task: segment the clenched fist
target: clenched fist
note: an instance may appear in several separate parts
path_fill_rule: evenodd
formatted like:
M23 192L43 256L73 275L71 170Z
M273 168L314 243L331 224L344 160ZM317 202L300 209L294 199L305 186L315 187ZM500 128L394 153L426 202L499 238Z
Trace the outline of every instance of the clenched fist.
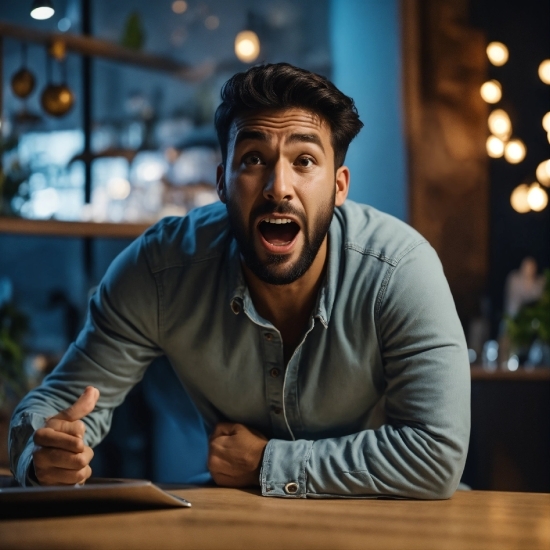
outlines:
M231 423L219 423L210 437L209 446L208 469L217 485L228 487L258 486L264 451L268 441L262 434L241 424Z
M99 396L99 391L89 385L75 403L70 407L47 419L44 427L37 430L34 435L33 463L36 477L41 485L71 485L84 483L91 475L91 469L89 464L94 454L91 448L85 444L83 440L86 428L81 419L93 411Z

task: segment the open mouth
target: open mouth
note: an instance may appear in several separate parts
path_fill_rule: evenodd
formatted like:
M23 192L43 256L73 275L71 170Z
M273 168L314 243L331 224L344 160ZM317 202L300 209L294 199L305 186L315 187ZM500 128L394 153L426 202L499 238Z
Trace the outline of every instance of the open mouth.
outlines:
M259 223L258 228L265 241L271 245L283 247L289 245L296 237L300 229L298 224L289 218L266 218Z

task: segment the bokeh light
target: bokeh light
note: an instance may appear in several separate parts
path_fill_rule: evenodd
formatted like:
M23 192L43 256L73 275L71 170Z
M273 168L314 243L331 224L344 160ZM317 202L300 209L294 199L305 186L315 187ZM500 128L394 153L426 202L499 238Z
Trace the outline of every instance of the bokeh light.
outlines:
M107 192L110 198L114 200L124 200L129 196L131 189L130 183L127 179L120 177L112 177L107 183Z
M544 161L539 164L536 170L536 178L538 182L546 186L550 186L550 159Z
M529 186L525 184L521 184L513 190L511 195L510 200L511 205L516 212L521 213L525 213L529 212L531 208L527 199L529 190Z
M543 129L547 131L545 132L550 132L550 111L543 116L542 123Z
M246 30L238 33L235 39L235 54L239 60L246 63L250 63L256 60L260 52L260 44L258 36L252 31Z
M184 0L177 0L172 3L172 11L177 14L181 14L185 12L187 10L188 6L186 1Z
M490 157L495 158L499 158L503 156L504 152L505 145L503 141L497 137L492 135L487 138L486 145L487 152Z
M504 110L500 109L496 109L490 113L488 120L488 127L492 134L498 137L503 140L507 140L510 136L512 132L512 125L510 119L508 115Z
M533 211L540 212L547 206L548 202L548 196L545 190L536 182L529 187L527 195L527 201L529 206Z
M486 51L490 62L496 66L502 66L507 62L509 55L508 49L503 43L499 42L491 42L487 47Z
M499 102L502 96L502 90L501 86L499 82L495 80L491 80L484 83L481 87L480 92L483 100L490 104L494 104Z
M546 84L550 85L550 59L546 59L539 65L538 74L542 82Z
M505 159L512 164L516 164L521 162L524 160L526 153L526 148L523 142L519 139L515 139L510 141L505 145L504 154Z

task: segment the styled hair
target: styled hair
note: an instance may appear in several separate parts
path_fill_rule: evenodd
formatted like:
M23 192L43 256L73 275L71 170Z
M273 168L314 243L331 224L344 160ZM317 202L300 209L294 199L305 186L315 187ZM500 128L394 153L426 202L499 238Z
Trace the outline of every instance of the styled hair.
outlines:
M324 77L306 70L298 68L287 63L278 63L256 66L233 76L223 85L221 92L221 103L215 112L215 125L224 163L226 163L230 128L234 119L240 115L267 109L301 108L314 113L330 126L331 141L334 152L335 168L342 166L350 143L363 127L353 100L338 90L334 84Z

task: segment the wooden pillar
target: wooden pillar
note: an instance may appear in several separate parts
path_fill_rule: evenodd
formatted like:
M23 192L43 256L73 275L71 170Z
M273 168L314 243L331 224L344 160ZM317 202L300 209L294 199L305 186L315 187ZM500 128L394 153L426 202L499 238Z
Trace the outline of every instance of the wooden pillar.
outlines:
M477 315L488 271L489 211L489 166L485 148L488 108L480 97L479 88L486 78L487 64L485 51L486 41L483 33L468 26L468 0L402 0L403 49L405 122L408 154L410 223L433 245L442 261L462 321L466 328L469 319Z

